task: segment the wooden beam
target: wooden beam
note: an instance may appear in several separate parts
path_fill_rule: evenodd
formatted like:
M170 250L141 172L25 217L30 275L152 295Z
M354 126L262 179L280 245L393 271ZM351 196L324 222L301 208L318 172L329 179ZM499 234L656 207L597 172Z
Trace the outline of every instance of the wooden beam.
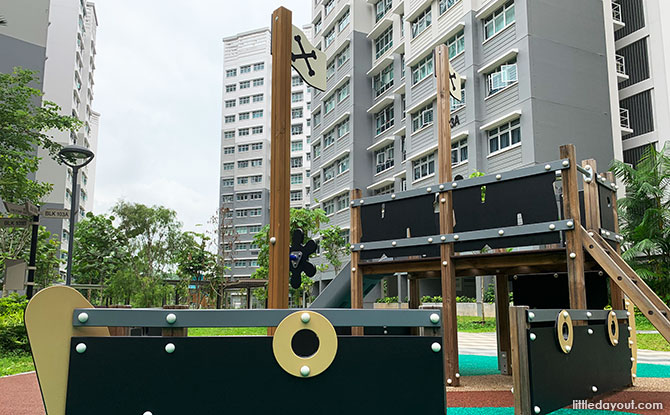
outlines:
M511 355L514 395L514 415L531 415L530 379L528 353L527 334L528 324L526 318L526 312L529 308L525 306L513 306L509 308Z
M623 291L615 284L610 283L610 298L612 307L616 310L625 308L625 299ZM611 203L612 212L614 217L614 232L619 233L619 223L617 201L617 196L616 192L612 192ZM613 172L607 171L605 175L608 181L616 184L616 177ZM615 245L615 249L620 256L621 253L621 245L617 242Z
M510 360L511 355L510 336L509 303L509 292L508 275L496 275L496 323L497 327L496 332L498 340L498 365L502 375L511 375Z
M363 309L363 271L359 268L360 251L351 251L351 309ZM362 231L360 206L351 207L350 222L350 234L351 244L356 244L360 242ZM350 193L350 200L360 199L362 196L362 191L359 189L353 189ZM352 327L352 335L360 336L364 334L364 327Z
M441 244L440 249L440 258L442 262L441 271L442 313L444 357L445 368L444 374L448 386L459 386L460 380L458 358L458 350L456 308L456 291L455 268L452 258L454 251L453 244ZM448 49L446 45L439 45L435 50L435 55L437 82L438 162L438 175L440 183L450 182L452 178L451 153L450 97L449 62ZM440 233L444 234L453 233L453 212L452 195L450 191L440 193L439 213Z
M289 283L290 209L290 138L291 78L292 14L290 10L280 7L272 13L272 39L271 144L270 203L270 226L268 302L268 309L288 309ZM274 328L268 328L268 334L273 334Z
M570 305L570 309L586 309L586 295L584 273L584 254L581 241L581 235L577 230L581 229L579 198L579 192L577 178L577 165L574 145L568 144L560 147L560 158L569 160L570 164L569 168L562 170L563 204L565 218L571 219L574 223L573 229L565 231L568 280L569 289Z

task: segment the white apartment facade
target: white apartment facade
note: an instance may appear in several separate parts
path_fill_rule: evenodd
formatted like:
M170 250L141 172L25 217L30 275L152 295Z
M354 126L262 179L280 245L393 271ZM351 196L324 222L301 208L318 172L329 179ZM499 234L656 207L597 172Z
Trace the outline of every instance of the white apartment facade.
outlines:
M270 50L271 34L269 29L263 28L224 38L224 65L220 181L220 216L224 229L219 241L220 253L229 269L225 275L233 277L249 277L257 267L258 248L253 242L253 238L269 221L271 112L271 75L272 71ZM309 181L310 163L309 159L310 121L309 113L310 95L309 88L294 71L292 79L291 114L291 186L290 203L293 208L309 207ZM305 32L309 34L309 27L304 27Z

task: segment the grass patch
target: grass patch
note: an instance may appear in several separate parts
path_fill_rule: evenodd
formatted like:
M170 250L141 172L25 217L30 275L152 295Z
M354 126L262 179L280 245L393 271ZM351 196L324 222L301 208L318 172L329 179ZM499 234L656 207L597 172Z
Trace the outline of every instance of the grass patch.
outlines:
M463 316L457 316L458 331L463 332L477 333L482 332L495 332L496 328L496 322L495 318L486 318L483 324L481 317Z
M659 351L670 351L670 344L659 334L637 334L638 349L654 350Z
M23 352L9 352L7 353L3 352L0 356L0 376L4 376L17 374L34 370L34 366L31 354Z
M656 329L643 314L636 313L635 317L636 325L636 329L645 331L648 330L656 330Z
M225 327L223 328L189 328L188 333L189 337L210 336L263 336L267 335L267 328L263 327Z

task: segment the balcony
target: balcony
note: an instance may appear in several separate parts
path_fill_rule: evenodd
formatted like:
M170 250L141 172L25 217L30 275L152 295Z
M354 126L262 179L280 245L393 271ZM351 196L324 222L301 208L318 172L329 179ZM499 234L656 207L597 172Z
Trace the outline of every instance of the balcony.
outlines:
M622 19L622 9L620 4L615 2L616 1L612 1L612 15L615 28L615 31L625 27L625 24Z
M630 128L629 110L624 108L620 108L620 124L622 132L626 135L629 134L633 133L633 129Z
M618 55L615 55L616 63L616 70L617 74L618 82L622 82L629 79L629 77L626 72L625 60L624 56L620 55L616 54Z

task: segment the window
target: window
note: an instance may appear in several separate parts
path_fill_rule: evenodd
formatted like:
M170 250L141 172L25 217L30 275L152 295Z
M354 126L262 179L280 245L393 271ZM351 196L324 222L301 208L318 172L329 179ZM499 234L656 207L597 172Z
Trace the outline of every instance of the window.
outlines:
M246 260L237 260L234 262L236 268L243 268L248 266L248 261Z
M423 32L431 23L431 6L428 6L422 13L418 15L416 19L411 23L411 30L412 38L414 38Z
M234 84L229 84L231 85L226 85L225 89L227 93L228 92L232 92L236 91L236 85Z
M253 65L253 70L255 71L259 71L264 69L264 62L260 62Z
M249 128L242 128L238 130L239 136L248 136L249 134Z
M302 156L298 156L300 157L291 157L290 162L290 167L293 168L298 168L302 167L303 163L303 159Z
M239 185L248 184L248 177L238 177L237 180L237 184Z
M379 0L375 5L375 23L379 22L387 13L391 8L392 6L392 0Z
M222 186L225 187L232 187L234 184L234 178L225 178L223 179L222 180Z
M376 98L393 86L393 63L391 63L378 74L373 77L373 82L374 98Z
M412 131L414 132L432 123L433 121L433 112L432 103L412 115Z
M325 211L326 215L331 215L335 213L335 201L336 200L332 199L328 201L323 203L323 210Z
M313 113L313 124L315 127L321 124L321 113L319 112L315 112L317 113Z
M302 102L303 100L303 92L293 92L291 95L291 101L295 103L296 102Z
M334 26L331 30L324 35L324 40L325 48L327 48L334 42L335 38L335 29Z
M416 84L430 75L434 74L434 61L432 53L420 61L414 66L412 68L412 85Z
M224 116L224 122L227 123L231 123L235 122L235 115Z
M440 15L447 11L450 8L459 0L439 0L439 11Z
M316 143L314 144L312 144L312 148L313 158L316 158L320 156L321 152L321 145Z
M404 136L402 137L401 138L401 155L402 161L405 161L407 157L406 156L406 140Z
M257 110L252 112L252 118L256 119L258 118L262 118L263 116L263 110Z
M293 184L302 184L303 182L303 177L302 173L298 173L300 174L291 174L290 179L290 183Z
M330 79L335 73L335 68L336 70L335 64L335 60L334 60L329 63L328 64L326 70L326 75L327 79Z
M347 118L346 120L338 124L336 128L337 130L337 135L338 139L343 137L347 134L349 133L350 129L349 123L349 119Z
M262 134L263 132L263 127L261 126L255 126L257 127L252 127L252 134Z
M297 108L293 108L291 111L291 118L293 119L302 118L303 116L303 108L301 107Z
M349 24L350 20L350 12L348 9L343 16L337 21L338 32L342 32L343 29Z
M298 191L291 191L290 194L290 201L301 201L302 199L302 191L300 190L296 190Z
M235 136L235 131L225 131L224 134L224 138L228 139L236 137Z
M303 142L301 141L292 141L291 144L291 151L302 151L303 149Z
M314 25L314 34L316 34L321 30L322 26L322 19L319 19Z
M332 111L335 107L335 101L336 97L334 96L337 94L334 94L334 95L330 97L324 102L325 110L325 114L327 114Z
M435 153L431 153L431 154L423 157L417 160L413 161L412 165L413 169L414 179L415 181L428 176L434 174L435 168L435 164L434 157Z
M251 65L240 66L240 74L247 73L251 72Z
M241 193L236 195L236 200L239 201L244 201L248 200L248 193Z
M243 145L238 145L238 152L245 152L249 151L249 145L247 144L241 144Z
M378 135L390 128L394 125L394 115L393 102L375 115L376 134Z
M383 55L387 50L391 48L393 44L393 40L392 33L393 26L391 26L383 32L380 36L376 38L374 42L375 44L375 58L377 59Z
M379 150L375 151L374 155L376 163L376 174L388 170L394 166L394 144L392 143Z
M240 82L240 89L246 89L250 87L250 81L244 81Z
M258 167L262 166L263 159L254 159L250 161L251 165L251 167ZM258 194L259 196L261 195L259 194Z
M264 98L263 94L256 94L258 95L253 95L253 101L254 103L258 102L262 102L264 99Z
M223 203L232 202L233 200L233 195L231 194L227 194L229 195L222 195L222 201Z
M254 150L262 150L263 146L263 143L252 143L251 145L251 149Z
M405 55L403 52L400 56L400 61L401 75L401 79L404 79L405 77Z
M407 189L407 179L404 177L402 177L400 183L400 191L406 191Z
M465 41L464 30L462 30L454 36L448 39L446 43L449 53L449 59L451 59L463 52L465 48Z
M350 54L350 47L348 44L341 52L336 55L335 61L338 69L347 61L349 60Z
M248 96L244 96L246 97L240 97L239 100L240 105L247 104L250 102L250 97Z
M235 69L229 69L227 70L226 71L226 77L233 77L237 75L237 70Z
M485 41L503 30L510 25L515 22L515 14L514 1L512 0L496 10L488 17L484 21L484 29Z
M321 176L319 175L314 175L312 179L314 189L317 190L320 188L321 184Z
M264 79L262 78L258 78L260 79L254 79L253 82L253 86L256 87L264 85Z
M250 117L250 113L248 112L242 112L244 113L239 113L239 120L248 120Z
M467 139L463 139L452 143L451 148L451 159L452 165L456 165L468 160L468 148Z
M232 162L226 162L228 163L223 163L223 170L233 170L234 168L234 163Z
M254 175L256 176L251 176L251 182L254 183L262 183L262 175Z
M463 84L461 84L461 99L457 100L451 96L450 97L450 110L453 112L465 107L466 103L466 95L465 89Z
M234 100L226 100L225 103L225 108L229 108L237 106L236 105L236 100L232 99Z
M324 147L326 148L333 144L335 140L335 134L334 129L333 129L324 134L323 143L324 141Z
M303 133L303 124L301 123L299 124L293 124L291 127L291 135L299 135Z
M350 195L347 194L340 196L337 199L337 210L340 211L348 208L349 204L349 196Z
M394 184L390 184L373 190L373 195L379 195L390 194L394 192Z
M337 89L336 93L335 94L337 98L337 102L338 104L348 97L350 92L349 89L349 82L347 81L344 85Z
M224 147L224 154L234 154L235 150L235 148L233 147Z
M248 229L249 233L255 233L260 232L261 228L261 225L256 225L252 226L248 226Z
M491 130L487 131L489 142L489 153L493 153L510 146L521 142L520 125L520 119L516 119Z
M244 226L240 226L236 227L237 234L247 234L248 232L248 227Z
M490 96L512 84L516 83L518 80L516 58L513 59L495 69L495 70L487 75L487 96Z
M292 86L299 86L303 84L303 81L301 77L299 76L293 76L292 79Z
M249 165L249 161L247 160L241 160L239 161L238 162L238 168L247 168Z
M335 178L335 164L332 164L324 168L324 183Z
M349 170L349 156L347 155L337 161L337 173L338 175L345 172L345 171Z
M406 117L406 98L405 94L402 94L401 97L400 101L401 109L401 119L403 119L403 121Z
M327 0L324 7L325 7L325 14L326 16L334 9L336 1L334 0Z

